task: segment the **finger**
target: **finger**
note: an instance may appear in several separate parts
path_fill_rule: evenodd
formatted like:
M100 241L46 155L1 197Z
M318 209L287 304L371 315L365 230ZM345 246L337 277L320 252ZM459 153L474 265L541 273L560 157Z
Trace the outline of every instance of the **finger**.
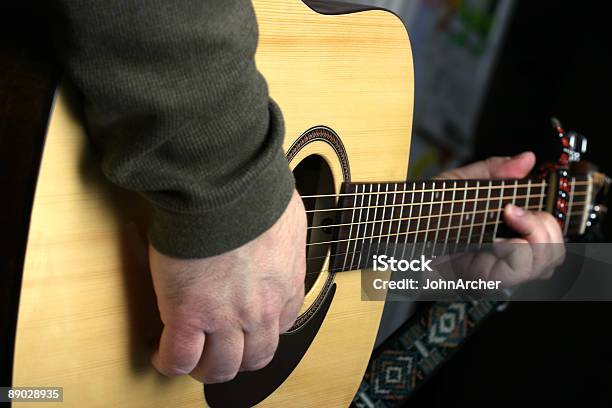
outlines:
M461 272L461 276L467 279L483 279L489 281L500 281L502 287L511 287L526 281L531 277L530 271L532 263L530 247L523 241L526 245L515 245L509 242L499 242L494 245L491 252L487 251L481 251L471 254L462 254L465 259L463 264L458 266Z
M496 179L517 178L525 178L533 168L536 161L535 153L527 151L522 153L502 162L492 161L488 162L490 178Z
M512 238L502 242L496 243L493 247L493 251L499 260L497 267L493 276L500 277L506 281L508 286L512 286L523 283L538 277L539 268L538 263L537 249L535 245L531 245L527 240L519 238Z
M169 324L164 326L162 333L158 350L153 354L152 363L157 370L164 375L171 376L181 375L190 373L197 364L200 359L205 340L205 336L203 332L195 328L179 326Z
M244 341L244 335L242 330L232 330L230 331L218 332L207 334L205 347L200 360L190 375L197 380L207 384L225 382L229 381L235 377L240 367L243 355Z
M552 215L544 212L523 212L524 215L520 216L521 210L514 206L509 208L507 222L511 228L523 236L530 245L532 250L534 263L532 270L534 278L547 278L550 269L562 264L565 258L565 248L562 234L560 228Z
M525 152L513 157L493 157L462 167L441 174L438 178L453 179L491 179L522 178L527 176L535 164L535 155L531 152Z
M544 270L543 270L540 278L544 280L546 280L551 279L554 274L556 265L551 267L547 268Z
M550 242L549 233L542 220L534 212L526 211L516 205L508 204L504 209L504 219L507 225L514 231L523 237L529 244L538 243L545 243Z
M279 334L278 323L275 322L244 333L244 353L240 371L251 371L258 370L266 366L273 358L279 342Z

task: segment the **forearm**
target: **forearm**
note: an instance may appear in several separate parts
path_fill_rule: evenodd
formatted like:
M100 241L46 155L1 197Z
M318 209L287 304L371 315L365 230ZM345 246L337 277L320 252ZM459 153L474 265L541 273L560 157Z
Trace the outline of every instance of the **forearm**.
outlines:
M254 56L257 40L257 26L250 0L200 0L172 2L155 1L143 2L116 0L101 2L76 2L56 0L60 21L57 31L58 46L69 78L82 93L88 132L101 152L103 171L110 180L122 187L142 193L154 206L149 238L159 251L175 257L202 257L221 253L239 246L261 234L277 220L289 201L294 182L282 152L283 127L281 113L269 100L266 83L255 67Z

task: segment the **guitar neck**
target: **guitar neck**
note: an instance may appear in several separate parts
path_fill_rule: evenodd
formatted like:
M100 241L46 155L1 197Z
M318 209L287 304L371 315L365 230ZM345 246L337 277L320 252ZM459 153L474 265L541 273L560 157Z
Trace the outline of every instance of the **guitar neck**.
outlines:
M547 181L538 179L511 180L445 180L411 181L403 183L344 183L340 196L336 220L337 232L332 249L332 266L334 270L353 270L368 267L374 254L393 253L400 249L405 256L410 256L418 246L419 253L442 255L463 250L469 246L490 243L511 233L504 224L503 211L506 204L514 204L526 210L552 212L555 205L556 193L549 190ZM565 236L577 234L584 219L588 181L584 179L572 178L568 187L569 193L566 222L563 229Z

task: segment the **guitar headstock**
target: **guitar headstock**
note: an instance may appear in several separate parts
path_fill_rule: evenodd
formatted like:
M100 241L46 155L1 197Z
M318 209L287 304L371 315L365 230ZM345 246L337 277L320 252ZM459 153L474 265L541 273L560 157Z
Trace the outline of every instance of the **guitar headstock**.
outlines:
M546 209L555 216L565 236L571 238L583 235L604 217L607 211L608 193L612 179L606 175L598 171L592 163L580 159L587 149L587 140L585 136L573 131L566 132L558 119L552 118L552 124L560 143L561 149L560 156L556 164L548 164L542 167L541 177L548 179L548 197Z

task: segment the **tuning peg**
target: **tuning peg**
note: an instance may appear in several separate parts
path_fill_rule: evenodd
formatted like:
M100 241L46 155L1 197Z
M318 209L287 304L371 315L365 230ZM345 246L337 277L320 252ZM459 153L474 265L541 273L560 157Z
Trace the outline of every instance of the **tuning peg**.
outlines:
M569 145L576 153L582 154L586 153L587 149L587 138L579 133L572 131L568 132L569 140Z
M593 210L594 210L596 214L600 215L604 215L607 214L608 210L607 206L602 204L598 204L594 206Z
M576 162L580 161L582 154L586 153L587 149L587 138L579 133L573 131L569 131L567 135L568 141L568 158L569 162Z
M608 210L606 206L601 204L598 204L593 206L591 211L589 214L586 224L587 227L590 227L594 225L598 222L599 222L602 217L606 215Z
M581 155L585 153L587 148L587 138L577 132L571 131L566 133L560 121L556 118L552 118L551 123L560 140L562 148L562 152L557 163L561 166L566 167L569 163L580 161Z

